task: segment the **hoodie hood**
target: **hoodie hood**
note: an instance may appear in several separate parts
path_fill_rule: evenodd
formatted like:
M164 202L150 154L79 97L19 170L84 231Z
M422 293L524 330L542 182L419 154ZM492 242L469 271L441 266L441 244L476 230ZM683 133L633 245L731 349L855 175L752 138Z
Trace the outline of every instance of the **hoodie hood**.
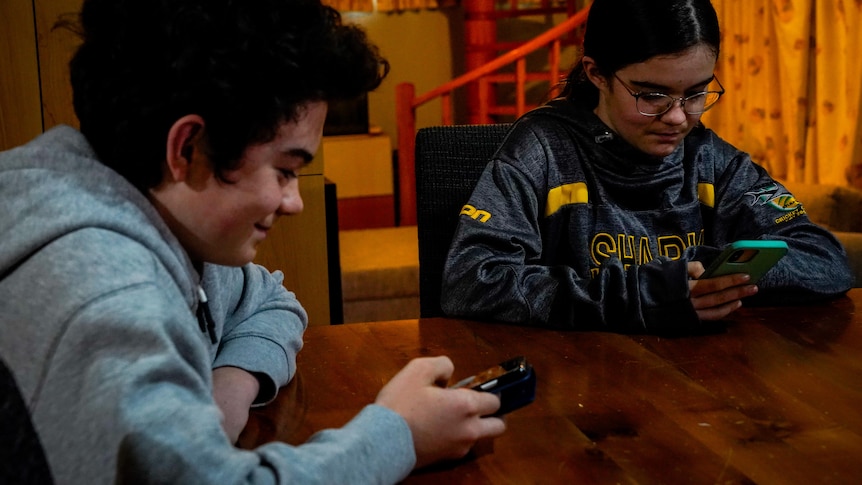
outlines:
M0 251L0 280L40 249L65 235L84 228L99 228L119 233L145 246L159 258L186 298L190 308L198 302L196 290L200 278L187 254L148 199L124 178L98 161L93 150L80 132L71 127L61 125L46 132L29 143L0 154L0 231L3 241Z

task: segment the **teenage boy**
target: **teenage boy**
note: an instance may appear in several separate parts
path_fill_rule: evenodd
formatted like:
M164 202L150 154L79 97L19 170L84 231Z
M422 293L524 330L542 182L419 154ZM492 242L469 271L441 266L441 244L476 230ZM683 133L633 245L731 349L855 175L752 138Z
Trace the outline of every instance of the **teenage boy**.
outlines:
M65 483L151 482L166 483L392 483L404 478L414 467L466 454L476 440L501 434L506 425L492 416L500 401L492 394L438 387L454 370L446 357L413 360L383 388L376 399L343 428L319 433L299 447L274 442L246 452L232 446L247 421L249 406L269 402L292 377L307 317L294 295L283 288L281 275L249 263L277 218L302 211L297 175L319 146L328 101L356 96L378 86L389 67L360 29L342 24L338 13L314 0L85 0L80 17L81 46L70 64L74 102L81 129L57 126L26 145L0 154L0 238L0 354L12 369L28 405L54 477Z

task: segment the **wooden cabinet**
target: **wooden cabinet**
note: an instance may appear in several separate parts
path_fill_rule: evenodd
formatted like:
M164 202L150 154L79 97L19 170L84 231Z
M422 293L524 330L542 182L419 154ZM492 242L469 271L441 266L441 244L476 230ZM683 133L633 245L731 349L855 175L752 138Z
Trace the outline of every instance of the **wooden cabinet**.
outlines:
M326 215L324 193L323 159L318 155L310 165L304 168L299 180L300 188L304 203L304 209L301 214L279 219L259 249L256 261L271 270L280 270L285 274L284 286L296 293L297 297L309 313L309 325L330 324L329 288Z
M74 113L68 70L68 62L80 42L69 30L52 28L62 15L76 16L82 0L2 0L0 4L0 150L4 150L24 143L57 124L79 125ZM328 324L330 320L324 194L323 163L319 156L302 174L300 184L305 206L303 214L280 220L272 230L270 236L261 246L256 260L271 270L281 270L285 275L285 286L296 294L309 314L310 324Z

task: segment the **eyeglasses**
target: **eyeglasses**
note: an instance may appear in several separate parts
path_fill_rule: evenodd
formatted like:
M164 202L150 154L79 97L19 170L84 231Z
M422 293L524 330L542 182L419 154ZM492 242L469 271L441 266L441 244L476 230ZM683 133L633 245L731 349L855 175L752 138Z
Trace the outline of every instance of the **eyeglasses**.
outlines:
M718 83L719 91L706 91L700 92L684 97L674 97L663 93L653 92L635 92L615 74L613 75L636 100L636 107L641 114L647 116L661 116L670 110L678 100L685 113L692 115L702 114L716 104L725 91L717 77L713 79Z

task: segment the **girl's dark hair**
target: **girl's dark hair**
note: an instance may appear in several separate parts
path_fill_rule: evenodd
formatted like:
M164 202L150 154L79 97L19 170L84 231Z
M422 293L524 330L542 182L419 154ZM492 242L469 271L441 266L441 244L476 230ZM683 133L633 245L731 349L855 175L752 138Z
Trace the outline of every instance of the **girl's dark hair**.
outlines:
M186 114L200 114L206 123L206 144L217 175L236 167L246 146L271 140L281 122L297 118L306 102L351 99L377 87L390 68L360 28L343 24L339 13L315 0L85 0L77 28L84 41L70 63L74 105L82 131L102 161L143 191L160 184L168 131L175 121Z
M594 0L589 10L584 40L584 55L593 58L601 74L608 77L626 66L645 61L655 56L679 53L698 44L706 44L718 56L720 45L720 35L718 18L710 0ZM597 107L599 97L598 89L587 79L582 62L578 62L566 79L562 96L588 109Z

